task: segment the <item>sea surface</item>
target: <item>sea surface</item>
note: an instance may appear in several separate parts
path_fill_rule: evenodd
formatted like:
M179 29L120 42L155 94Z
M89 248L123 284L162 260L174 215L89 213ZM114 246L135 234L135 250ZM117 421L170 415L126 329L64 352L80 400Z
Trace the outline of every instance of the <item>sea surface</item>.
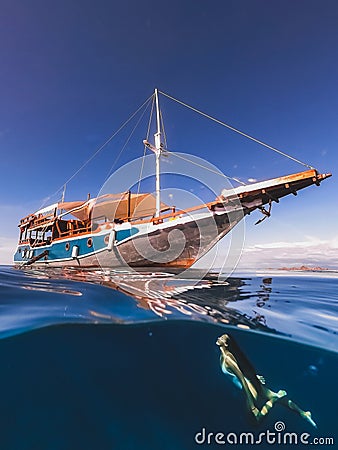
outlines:
M198 271L187 279L164 272L128 272L64 270L43 271L14 269L3 265L0 269L0 408L0 450L17 450L177 450L229 448L297 448L309 445L313 448L338 448L338 275L334 273L294 273L275 271L235 274L225 280L213 273L200 280ZM253 369L266 389L275 392L285 390L288 396L301 410L310 411L317 428L283 401L277 401L266 415L257 420L248 405L248 395L233 371L221 372L220 347L216 345L217 338L225 333L235 345L229 348L232 356L248 380ZM257 405L259 410L266 401L259 398Z

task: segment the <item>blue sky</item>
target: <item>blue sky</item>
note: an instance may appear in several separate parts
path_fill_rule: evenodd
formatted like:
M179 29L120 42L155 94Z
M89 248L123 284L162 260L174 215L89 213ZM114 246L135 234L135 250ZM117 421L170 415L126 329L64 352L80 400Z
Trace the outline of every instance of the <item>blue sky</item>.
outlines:
M116 2L108 1L32 1L3 0L0 21L0 148L2 158L0 184L0 262L8 264L17 238L17 223L20 217L38 208L46 197L55 192L78 168L151 94L156 87L232 125L317 167L320 171L336 173L338 162L337 144L338 140L338 5L336 1L288 0L243 0L177 1L165 2L152 0ZM264 264L270 267L289 261L293 263L312 262L337 267L336 251L338 247L336 181L334 175L319 188L313 187L274 206L272 218L255 227L256 216L246 222L247 235L245 259L247 264ZM216 127L162 98L169 148L206 158L225 173L244 179L262 179L299 171L302 167L223 129ZM67 199L84 198L89 190L94 196L100 188L130 128L97 157L68 187ZM118 165L142 155L144 134L141 128L119 160Z

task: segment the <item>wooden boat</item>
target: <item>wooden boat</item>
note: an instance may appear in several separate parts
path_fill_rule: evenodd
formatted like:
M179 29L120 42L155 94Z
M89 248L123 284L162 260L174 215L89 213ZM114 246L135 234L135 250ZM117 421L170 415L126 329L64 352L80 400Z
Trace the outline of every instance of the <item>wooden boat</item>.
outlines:
M210 202L179 210L161 202L160 169L160 158L165 151L161 139L162 135L158 93L155 89L154 100L156 107L157 128L154 145L144 140L145 145L155 154L156 184L155 194L126 192L101 195L95 198L71 202L62 200L39 210L21 219L19 224L20 234L18 246L14 258L15 265L23 267L28 266L68 266L96 268L149 267L169 267L181 269L188 268L204 255L240 221L255 210L259 210L264 216L258 222L270 216L272 203L278 203L281 198L287 195L296 195L298 191L312 185L318 185L332 174L320 174L314 168L304 171L264 181L223 190L217 198Z

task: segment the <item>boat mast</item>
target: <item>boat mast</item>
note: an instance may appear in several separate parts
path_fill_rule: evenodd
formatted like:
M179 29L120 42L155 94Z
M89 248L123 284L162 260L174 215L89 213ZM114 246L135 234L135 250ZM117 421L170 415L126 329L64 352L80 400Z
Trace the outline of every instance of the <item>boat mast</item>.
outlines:
M61 203L63 203L65 199L66 187L68 186L65 184L63 188L62 196L61 199Z
M158 89L155 89L156 114L157 124L157 131L154 135L155 141L155 147L156 169L156 208L155 217L159 217L161 210L160 187L160 158L162 149L161 148L161 130L160 113L158 93Z

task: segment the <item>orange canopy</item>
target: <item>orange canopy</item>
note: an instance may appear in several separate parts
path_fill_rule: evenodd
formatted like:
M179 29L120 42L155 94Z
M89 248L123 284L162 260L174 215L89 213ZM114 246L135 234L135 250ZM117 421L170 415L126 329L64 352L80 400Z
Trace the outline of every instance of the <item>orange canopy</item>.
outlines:
M92 219L105 217L109 220L122 219L129 217L145 217L154 215L156 210L156 200L154 196L148 193L142 194L132 194L127 193L123 194L122 193L120 198L116 199L116 196L111 194L97 198L95 203L92 207L91 214ZM161 203L161 209L168 209L169 207L165 203Z
M126 192L128 193L114 194L107 194L90 200L84 201L63 202L58 204L58 208L66 211L61 215L71 214L79 220L98 219L104 217L109 220L122 219L129 217L145 217L154 215L156 210L156 200L154 195L148 193L138 194L133 194ZM169 206L162 202L161 205L161 210L169 209Z

